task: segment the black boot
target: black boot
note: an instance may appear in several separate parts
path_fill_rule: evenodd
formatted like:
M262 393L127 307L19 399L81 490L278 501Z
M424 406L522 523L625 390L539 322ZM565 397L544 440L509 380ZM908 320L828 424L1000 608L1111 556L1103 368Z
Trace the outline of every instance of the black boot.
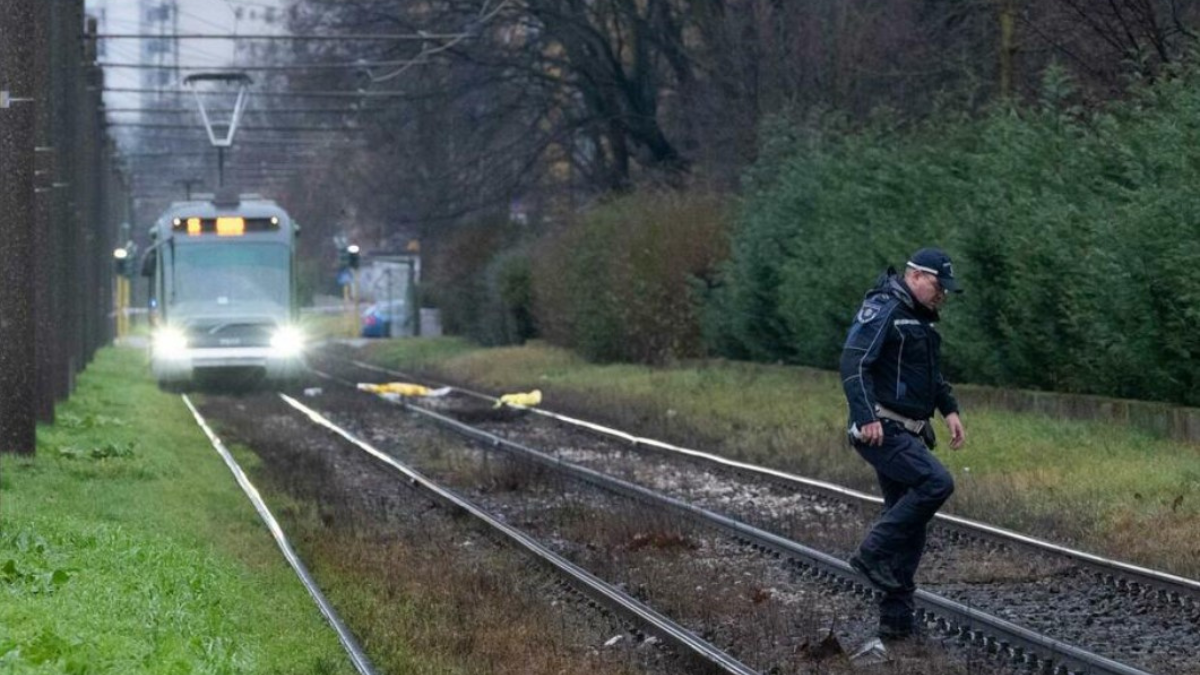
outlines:
M881 621L876 634L886 644L892 644L907 641L916 637L916 632L915 628L911 622L889 622Z
M853 569L865 577L871 585L887 593L897 593L904 590L904 585L899 582L889 564L885 561L862 549L848 560Z

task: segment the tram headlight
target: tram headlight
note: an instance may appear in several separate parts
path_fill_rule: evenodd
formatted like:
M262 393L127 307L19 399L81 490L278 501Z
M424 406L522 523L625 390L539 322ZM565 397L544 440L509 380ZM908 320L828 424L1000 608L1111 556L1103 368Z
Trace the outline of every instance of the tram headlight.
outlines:
M156 331L153 336L154 353L159 357L168 359L181 357L185 354L188 344L186 335L180 330L173 327L165 326Z
M291 326L282 326L276 330L271 339L270 345L280 356L287 357L292 357L297 356L303 351L304 345L304 337L301 331L295 327Z

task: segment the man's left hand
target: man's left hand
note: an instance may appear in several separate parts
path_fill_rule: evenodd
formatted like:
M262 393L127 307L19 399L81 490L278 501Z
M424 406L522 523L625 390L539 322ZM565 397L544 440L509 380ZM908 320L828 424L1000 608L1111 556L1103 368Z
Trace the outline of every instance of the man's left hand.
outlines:
M952 413L944 417L950 432L951 437L949 445L951 449L956 450L962 447L965 442L965 429L958 413Z

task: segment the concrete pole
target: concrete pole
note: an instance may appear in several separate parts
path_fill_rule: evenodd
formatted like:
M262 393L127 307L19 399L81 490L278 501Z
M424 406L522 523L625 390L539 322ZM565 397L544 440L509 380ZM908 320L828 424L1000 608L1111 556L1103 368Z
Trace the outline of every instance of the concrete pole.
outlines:
M34 303L36 309L34 316L36 383L35 412L39 422L53 424L55 415L57 360L60 356L55 349L58 327L56 323L53 270L57 253L54 240L54 183L57 171L53 147L39 144L36 153L35 204L36 215L33 247L36 257L33 267Z
M0 3L0 179L0 260L5 261L0 267L0 453L34 454L36 446L35 395L36 367L34 344L34 289L32 279L33 234L35 219L34 194L36 102L42 93L34 90L35 0L6 0Z
M83 312L82 353L81 371L90 364L99 346L103 325L108 320L102 311L109 299L100 280L96 254L103 245L104 213L102 202L104 171L101 158L103 141L97 120L99 115L95 97L97 88L102 86L99 70L88 65L94 62L95 42L91 39L83 39L80 45L82 60L79 68L82 87L75 101L81 138L81 154L77 168L79 179L82 245L79 251L81 285L79 289ZM95 33L95 22L85 17L83 1L77 1L78 25L83 25L85 36Z
M35 414L39 422L53 424L55 417L55 360L58 356L54 346L58 327L55 320L53 289L55 282L53 272L57 251L54 240L53 194L57 173L52 136L53 122L51 72L51 46L52 22L51 2L37 2L35 22L35 65L34 74L35 90L42 93L37 104L35 187L35 222L33 246L34 324L36 375Z
M68 254L71 235L69 213L71 181L69 170L71 155L70 111L68 89L68 65L72 56L69 52L71 34L64 18L66 11L64 1L43 2L43 10L47 15L46 31L49 55L48 109L49 121L48 136L51 150L41 153L49 170L50 190L47 194L50 226L48 232L47 266L52 280L48 308L53 329L47 342L51 353L50 358L49 388L54 402L66 401L70 393L72 380L71 335L72 317L70 313L68 280L70 268Z
M83 0L59 0L61 31L59 36L63 54L64 95L61 100L66 116L66 126L60 153L66 186L66 220L67 234L65 252L67 263L64 279L66 287L66 317L64 326L68 336L69 373L68 394L75 390L75 377L86 365L86 337L89 323L86 302L89 297L85 264L88 193L87 164L89 136L88 122L92 116L82 109L82 103L86 98L86 84L80 64L84 53L79 35L83 32Z

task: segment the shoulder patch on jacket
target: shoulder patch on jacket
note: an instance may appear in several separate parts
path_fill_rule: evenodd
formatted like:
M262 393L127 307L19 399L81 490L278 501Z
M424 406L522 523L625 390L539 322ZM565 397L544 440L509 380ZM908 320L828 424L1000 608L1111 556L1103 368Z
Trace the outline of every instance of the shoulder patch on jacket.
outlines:
M882 314L884 306L879 304L868 301L863 304L856 316L856 322L863 324L869 323Z

